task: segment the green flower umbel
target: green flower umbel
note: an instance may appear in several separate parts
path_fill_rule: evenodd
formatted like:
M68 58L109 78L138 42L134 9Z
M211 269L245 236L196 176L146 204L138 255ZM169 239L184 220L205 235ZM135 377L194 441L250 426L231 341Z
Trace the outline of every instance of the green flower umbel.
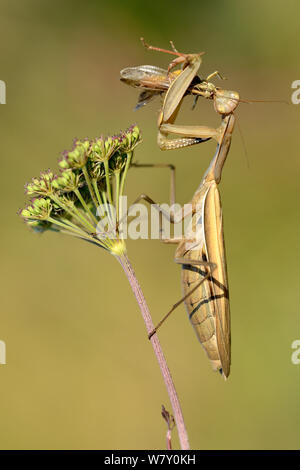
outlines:
M24 209L20 210L19 214L32 229L38 232L49 230L69 234L93 243L118 256L126 251L124 240L122 239L119 201L123 193L126 176L132 161L133 151L137 144L141 141L138 126L131 126L128 130L117 135L105 138L101 137L93 139L75 140L71 151L65 151L59 162L60 174L56 175L50 170L41 173L39 177L34 178L25 187L26 194L32 198ZM102 230L105 225L106 230Z

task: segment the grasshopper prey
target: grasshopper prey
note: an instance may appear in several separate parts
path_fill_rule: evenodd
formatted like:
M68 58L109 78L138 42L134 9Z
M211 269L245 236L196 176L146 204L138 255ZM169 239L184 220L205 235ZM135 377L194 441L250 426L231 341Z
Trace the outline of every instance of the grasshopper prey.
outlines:
M166 92L164 102L158 120L158 145L162 150L166 150L188 146L202 142L211 138L218 140L218 130L204 126L182 126L174 124L182 102L182 98L187 94L192 94L196 101L199 96L213 100L215 111L223 116L231 114L237 106L240 100L238 92L220 89L208 80L216 76L222 77L217 71L209 75L205 80L201 80L197 74L199 68L201 64L201 57L203 53L195 54L185 54L177 52L171 42L174 51L169 51L144 44L147 48L173 54L177 56L170 64L167 71L157 67L148 65L124 68L121 72L121 81L135 87L142 88L143 90L139 97L137 109L146 104L154 97ZM174 134L182 136L180 139L168 139L168 134ZM181 63L184 66L182 70L171 71L176 65Z

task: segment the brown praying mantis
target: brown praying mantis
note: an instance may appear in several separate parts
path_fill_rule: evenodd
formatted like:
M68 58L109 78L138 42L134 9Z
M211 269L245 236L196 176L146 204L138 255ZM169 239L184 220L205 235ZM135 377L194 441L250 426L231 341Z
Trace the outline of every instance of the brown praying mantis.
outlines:
M184 297L177 302L157 326L152 334L181 302L185 302L190 320L201 343L214 369L220 371L225 379L229 376L230 370L230 317L227 272L224 242L222 213L220 195L218 188L223 167L229 151L235 120L233 112L239 101L238 93L219 90L207 81L216 73L197 84L195 78L201 63L201 54L181 54L174 50L177 59L171 62L167 72L152 66L143 66L138 68L138 72L149 72L150 80L150 90L155 93L167 90L159 118L158 145L163 149L172 149L189 146L214 137L217 142L217 149L214 157L191 201L191 220L183 238L164 239L163 242L178 244L174 261L182 265L182 282ZM214 99L215 108L222 116L221 125L216 129L200 126L179 126L174 123L184 96L188 93ZM172 79L168 78L171 70L178 63L184 63L183 70L173 74ZM156 204L149 196L141 195L135 202L143 199L151 204ZM130 75L133 68L126 68L121 73L121 77ZM179 139L167 140L168 133L180 135ZM173 181L172 187L171 204L175 202L175 186ZM138 83L147 90L147 83L139 78ZM171 222L178 221L178 216L173 214L169 218ZM151 74L154 70L156 80L152 80ZM171 167L174 179L174 167ZM181 217L187 216L181 211ZM146 46L157 50L162 49Z

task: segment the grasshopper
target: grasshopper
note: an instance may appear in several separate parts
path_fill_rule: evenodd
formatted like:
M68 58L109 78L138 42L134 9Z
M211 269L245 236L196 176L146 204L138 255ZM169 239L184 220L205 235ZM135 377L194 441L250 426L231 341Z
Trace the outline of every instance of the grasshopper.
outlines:
M158 118L158 145L163 151L193 145L214 138L218 141L218 130L204 126L182 126L174 124L184 96L190 94L194 95L196 100L200 96L213 100L216 112L222 116L230 115L238 105L240 100L238 92L220 89L208 80L216 76L223 78L218 71L213 72L205 80L201 80L197 75L202 61L201 57L204 53L192 54L179 53L174 47L172 42L173 51L150 46L143 41L146 48L178 56L170 63L168 70L148 65L124 68L120 73L122 81L132 86L144 89L139 98L137 109L146 104L154 97L166 91L164 102ZM183 136L178 139L168 139L168 133ZM183 70L170 71L178 64L183 64Z

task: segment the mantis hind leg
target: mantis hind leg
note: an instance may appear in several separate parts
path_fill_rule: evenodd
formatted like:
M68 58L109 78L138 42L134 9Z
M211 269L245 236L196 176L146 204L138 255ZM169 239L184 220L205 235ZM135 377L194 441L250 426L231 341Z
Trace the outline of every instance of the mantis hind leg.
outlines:
M154 208L164 216L170 223L174 224L181 221L184 217L188 216L192 212L185 211L183 207L179 212L170 214L164 211L152 198L145 194L141 194L134 202L133 204L135 204L142 200L154 206ZM137 168L168 168L171 170L170 185L170 206L174 205L176 201L176 167L172 164L163 164L165 163L157 164L151 164L153 163L145 164L141 164L137 163L131 165ZM177 243L181 240L176 241L172 241L175 239L165 239L164 242L167 243Z
M171 170L170 183L170 204L171 206L175 204L176 198L176 167L172 164L167 164L163 163L159 164L151 164L153 163L145 164L134 163L130 166L138 168L168 168Z
M212 272L217 266L213 263L207 262L200 260L194 260L183 258L175 258L174 262L181 264L185 264L197 266L201 266L210 267L210 271L205 275L203 277L189 292L178 301L174 304L167 314L162 318L153 330L149 333L148 337L149 339L156 333L158 329L165 321L177 307L183 303L204 281L210 277Z
M146 194L141 194L135 200L132 205L134 205L143 200L144 201L151 205L154 209L160 213L160 217L163 217L171 223L174 224L179 222L185 218L186 216L190 215L191 211L187 211L184 207L177 212L172 211L170 213L162 209L159 204L154 201L151 197ZM150 163L146 164L133 163L132 166L138 168L168 168L171 170L170 187L170 207L175 204L176 196L176 184L175 173L176 169L174 165L161 163L162 164L154 164ZM171 239L165 238L161 240L165 243L172 243L174 244L179 243L183 240L180 238L173 238ZM117 226L120 229L123 222L128 216L130 208L127 211L119 221ZM160 220L160 226L162 226L161 218Z

